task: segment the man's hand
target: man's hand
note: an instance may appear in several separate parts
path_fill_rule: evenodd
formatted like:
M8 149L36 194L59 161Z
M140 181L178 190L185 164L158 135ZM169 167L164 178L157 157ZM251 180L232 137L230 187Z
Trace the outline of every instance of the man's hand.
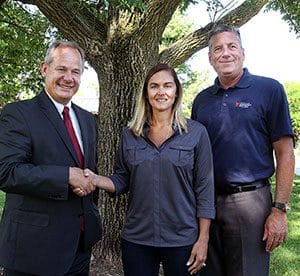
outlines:
M281 211L274 208L272 208L272 211L268 217L266 221L264 230L263 241L266 241L266 252L270 252L277 247L287 238L288 230L287 218L287 214Z
M82 170L79 168L74 167L70 167L69 170L69 183L74 193L81 197L84 196L85 196L94 191L96 187L92 184L87 176L85 176L83 170Z

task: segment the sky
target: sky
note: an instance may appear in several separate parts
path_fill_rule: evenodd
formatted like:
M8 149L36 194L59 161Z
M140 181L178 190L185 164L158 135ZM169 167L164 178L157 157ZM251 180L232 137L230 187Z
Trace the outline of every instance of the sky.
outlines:
M245 67L247 67L252 74L262 75L276 79L282 83L293 81L300 82L300 72L299 68L300 64L300 38L297 39L297 37L295 33L289 30L289 25L281 19L281 14L278 12L271 12L265 13L262 11L240 28L241 35L243 46L245 50ZM208 62L208 49L206 48L194 55L191 59L192 66L198 69L208 69L212 80L217 76ZM198 22L199 9L197 13L197 7L189 10L189 16L199 27L202 22ZM203 14L203 8L200 13Z

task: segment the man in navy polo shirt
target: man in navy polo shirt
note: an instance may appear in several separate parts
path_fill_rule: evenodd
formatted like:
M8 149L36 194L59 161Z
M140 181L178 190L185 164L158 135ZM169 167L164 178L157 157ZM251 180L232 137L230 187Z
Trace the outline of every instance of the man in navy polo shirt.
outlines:
M192 118L204 124L208 131L213 149L217 214L216 219L211 226L210 240L206 265L201 271L201 275L258 276L269 275L269 253L286 239L288 231L286 209L292 187L294 172L293 134L286 96L282 85L275 80L259 76L251 75L248 70L243 68L244 54L239 31L232 26L224 25L219 25L210 33L209 42L209 60L218 75L214 85L199 93L194 101L192 111ZM276 186L273 202L270 190L269 179L276 172ZM274 165L273 151L275 153L276 165Z

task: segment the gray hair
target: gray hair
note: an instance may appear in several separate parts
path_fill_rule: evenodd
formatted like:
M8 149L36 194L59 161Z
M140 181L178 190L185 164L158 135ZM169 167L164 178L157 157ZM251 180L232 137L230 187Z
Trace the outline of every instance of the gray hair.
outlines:
M81 58L82 64L82 73L84 69L85 57L85 55L83 49L79 46L77 42L73 41L60 40L56 40L51 44L47 50L44 61L45 61L45 63L49 65L50 64L53 62L53 52L55 49L60 47L65 48L70 48L78 50L79 53Z
M212 42L211 44L211 42L213 37L218 34L224 32L231 32L235 34L242 49L242 42L240 32L238 28L236 28L233 26L225 24L220 24L213 28L209 33L208 37L208 41L209 51L211 51Z

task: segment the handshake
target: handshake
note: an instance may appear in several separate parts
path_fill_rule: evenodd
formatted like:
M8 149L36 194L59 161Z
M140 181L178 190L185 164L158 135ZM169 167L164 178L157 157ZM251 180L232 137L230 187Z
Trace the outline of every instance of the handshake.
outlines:
M89 169L85 169L83 170L79 168L74 167L70 167L69 170L69 183L74 193L79 196L82 197L87 195L95 190L97 186L97 179L101 177L97 175L90 170Z
M92 192L97 188L99 188L111 193L115 193L115 187L113 183L110 178L93 173L91 170L87 169L82 170L82 169L75 167L70 167L69 170L69 184L71 187L73 192L78 196L82 197L87 195Z

